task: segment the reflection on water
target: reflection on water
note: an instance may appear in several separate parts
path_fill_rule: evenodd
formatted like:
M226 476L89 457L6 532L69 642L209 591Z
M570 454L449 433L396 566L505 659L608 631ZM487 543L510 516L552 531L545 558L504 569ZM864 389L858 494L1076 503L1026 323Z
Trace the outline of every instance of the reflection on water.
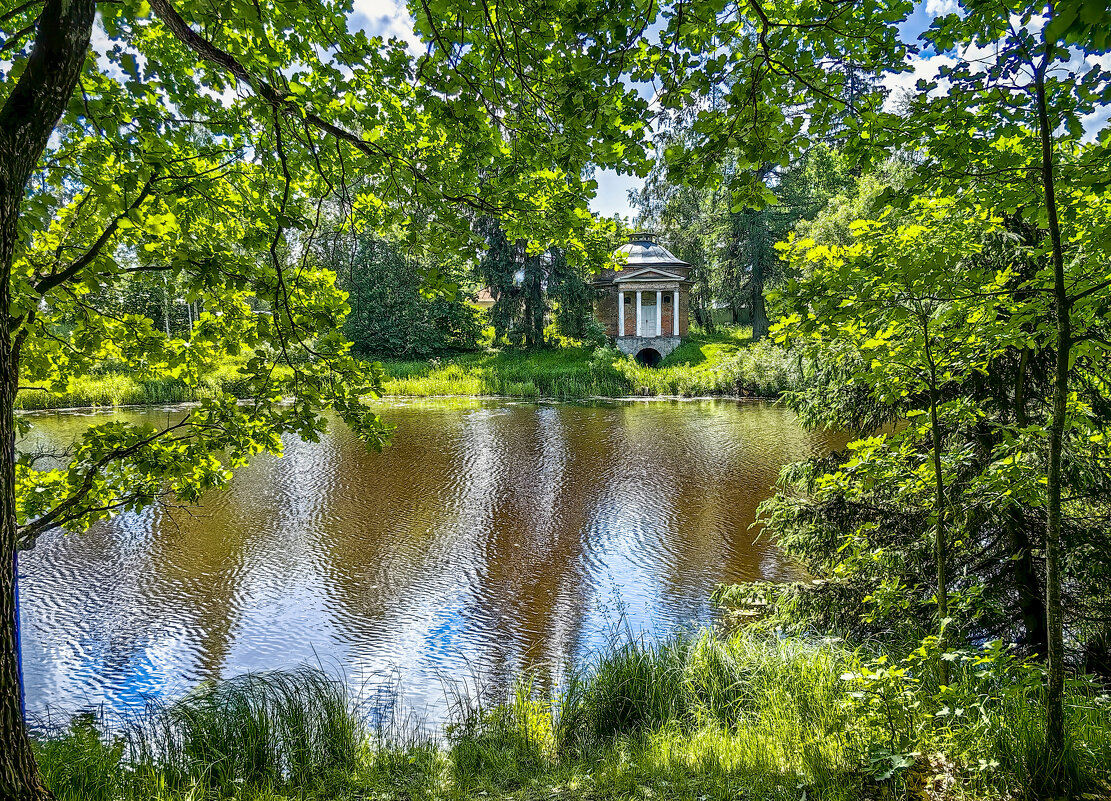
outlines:
M445 400L391 403L382 411L398 427L392 448L371 454L340 424L318 444L288 440L283 459L261 458L235 476L229 491L208 493L199 509L129 513L79 536L51 533L20 558L24 667L30 713L57 715L92 706L120 712L152 696L180 694L201 679L310 662L341 671L359 687L399 674L405 699L434 720L443 710L443 680L478 673L496 682L524 669L554 680L561 666L599 646L622 614L635 630L665 631L708 616L707 596L716 582L791 577L793 568L772 544L758 541L749 526L783 464L829 449L831 436L802 431L788 411L765 404L729 402L621 402L587 405ZM56 441L73 439L94 415L35 415L33 436ZM121 417L163 422L168 412L124 412Z

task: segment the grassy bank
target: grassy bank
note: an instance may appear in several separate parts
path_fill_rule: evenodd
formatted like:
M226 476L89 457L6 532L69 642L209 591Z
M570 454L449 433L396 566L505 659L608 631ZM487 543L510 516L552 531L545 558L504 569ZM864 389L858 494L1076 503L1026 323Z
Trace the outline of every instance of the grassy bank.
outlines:
M932 688L839 643L779 638L745 631L726 636L703 632L661 642L624 641L599 658L552 702L523 683L508 698L460 699L444 738L437 742L410 729L372 729L340 685L311 670L241 678L202 688L175 705L151 709L124 734L105 737L88 719L37 746L48 784L60 800L245 798L378 799L720 799L1037 798L1043 793L1042 710L1036 675L997 652L959 662L953 689ZM1072 797L1105 797L1111 790L1111 709L1092 684L1070 686L1068 773Z
M237 364L230 361L212 370L204 379L200 387L191 387L179 378L142 378L109 365L89 375L76 377L66 393L55 394L40 390L21 390L17 395L15 409L36 410L93 407L113 407L131 405L154 405L194 401L226 391L239 398L248 395L245 378L239 373Z
M731 329L715 335L694 334L655 368L646 367L614 349L564 348L534 352L490 351L422 361L383 361L389 378L385 388L389 395L427 396L442 395L504 395L518 397L557 397L686 396L726 395L772 397L798 383L798 368L789 355L770 342L751 343L748 329Z
M418 361L383 360L388 377L384 391L391 396L489 395L564 398L643 396L717 396L774 397L799 382L798 364L787 353L770 342L751 343L749 329L729 329L714 335L694 334L656 368L646 367L612 348L597 349L569 347L531 352L489 350ZM91 375L78 377L66 393L55 395L39 390L21 390L15 408L28 410L149 405L194 401L223 391L242 398L247 392L245 380L231 360L209 373L199 388L190 387L178 378L145 379L108 366Z

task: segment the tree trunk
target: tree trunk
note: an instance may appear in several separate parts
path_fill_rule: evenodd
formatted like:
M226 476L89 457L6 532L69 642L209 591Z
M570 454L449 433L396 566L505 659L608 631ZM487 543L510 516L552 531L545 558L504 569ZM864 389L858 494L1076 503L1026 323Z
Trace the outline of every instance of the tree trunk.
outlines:
M16 385L10 365L12 343L9 327L0 321L0 357L3 361L0 378L0 559L4 568L0 573L0 798L20 801L49 798L49 794L42 785L23 718L23 702L18 647L15 560L17 538L14 485L14 401ZM0 303L8 301L7 283L0 290Z
M42 785L23 718L23 692L20 669L16 575L17 521L15 506L15 442L14 409L17 380L9 313L11 299L9 279L17 233L16 228L20 198L7 193L0 201L0 263L4 268L0 288L0 798L15 801L49 798L49 794Z
M46 0L39 15L34 45L18 81L0 109L0 799L7 801L35 801L51 797L40 779L24 720L17 637L15 554L17 546L14 403L18 387L19 341L16 334L21 321L11 319L11 274L18 233L18 219L27 183L74 89L89 46L96 0Z
M1026 530L1026 514L1021 506L1010 509L1006 523L1012 556L1012 574L1017 593L1025 633L1023 643L1026 648L1044 657L1048 649L1045 598L1034 564L1033 548ZM1021 353L1014 384L1014 413L1016 426L1026 428L1029 423L1026 408L1026 377L1031 352L1030 348L1024 348Z
M945 524L946 507L941 455L942 433L938 415L939 395L937 381L937 371L931 345L928 318L922 319L924 335L924 348L930 371L929 397L933 463L935 472L935 512L936 518L934 552L937 577L938 633L940 650L944 653L946 646L945 630L948 624L947 551L947 536ZM941 658L938 667L939 684L946 685L950 683L949 661Z
M524 266L523 287L525 297L523 314L524 318L523 323L526 348L532 349L541 346L544 341L543 330L544 326L545 306L542 282L542 273L541 256L537 255L525 258Z
M1018 596L1018 603L1025 633L1022 643L1030 651L1044 657L1048 649L1048 640L1045 599L1035 567L1032 545L1025 529L1025 515L1022 507L1009 510L1006 524L1012 557L1011 564L1011 573Z
M706 268L699 267L695 276L696 292L692 291L689 301L694 309L696 322L701 326L706 333L712 333L715 328L711 303L711 295Z
M163 313L164 331L167 338L171 337L170 318L169 281L168 277L164 276L163 285Z
M766 210L761 212L746 212L749 216L748 231L753 240L749 249L752 255L750 289L750 319L753 341L760 340L768 334L769 328L764 297L765 286L769 266L775 255L771 245Z
M763 267L758 260L754 265L752 277L751 318L753 342L767 336L770 327L766 311L764 296L764 272Z
M1052 131L1047 108L1044 79L1048 59L1035 74L1035 87L1042 156L1042 178L1052 252L1054 313L1056 318L1057 346L1049 430L1049 447L1047 471L1047 531L1045 549L1046 571L1046 598L1048 647L1047 662L1047 743L1052 765L1063 765L1064 738L1064 675L1063 614L1061 600L1061 470L1065 419L1067 411L1068 377L1072 338L1069 300L1064 273L1063 250L1055 194ZM1061 777L1059 769L1055 780L1059 782Z

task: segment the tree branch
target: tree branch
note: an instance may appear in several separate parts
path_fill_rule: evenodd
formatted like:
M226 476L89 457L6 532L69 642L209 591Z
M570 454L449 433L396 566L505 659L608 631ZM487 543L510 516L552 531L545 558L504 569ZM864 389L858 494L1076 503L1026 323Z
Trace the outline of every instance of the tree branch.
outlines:
M150 194L156 178L152 178L146 182L139 194L126 210L113 218L90 248L83 254L59 272L49 274L36 283L34 288L40 295L44 295L52 289L67 281L89 265L99 254L118 229L121 219L127 216L128 212L137 209Z
M89 47L95 11L95 0L47 0L38 19L38 30L33 48L20 79L0 109L0 161L5 162L0 182L0 191L5 195L16 193L20 195L59 118L69 101Z
M300 117L304 122L353 146L364 154L391 162L400 161L417 181L428 186L434 185L427 175L409 159L402 158L348 130L326 120L306 109L299 108L286 93L259 77L254 75L232 55L222 50L194 31L167 0L151 0L151 8L175 37L205 60L223 69L250 87L278 112L284 115ZM454 195L444 193L440 188L436 187L441 197L448 201L462 203L483 213L495 214L505 210L473 193Z
M96 479L107 464L127 458L153 442L187 425L192 415L191 411L180 422L161 430L126 447L114 449L103 455L88 468L80 486L53 509L32 521L18 528L17 537L22 546L26 546L32 543L37 536L48 530L59 526L87 512L86 508L79 508L81 503L92 490Z

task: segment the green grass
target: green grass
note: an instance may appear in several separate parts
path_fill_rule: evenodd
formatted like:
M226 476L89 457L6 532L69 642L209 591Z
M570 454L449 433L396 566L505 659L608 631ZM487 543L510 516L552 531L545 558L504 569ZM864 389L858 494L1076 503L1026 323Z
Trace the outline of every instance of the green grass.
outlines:
M972 799L1045 797L1041 690L1028 669L1006 658L958 668L956 686L941 696L922 685L908 695L906 679L874 678L863 693L859 676L876 669L875 654L853 650L838 642L789 638L743 630L727 635L704 630L660 641L629 638L615 645L569 679L555 700L523 678L507 695L458 697L444 738L437 743L404 727L375 732L367 728L341 685L311 670L244 677L203 687L179 703L150 709L123 735L105 735L86 718L37 746L47 783L61 801L240 799L568 799L906 799L933 798ZM1069 688L1067 775L1069 798L1104 798L1111 790L1111 707L1095 685L1077 680Z
M692 396L727 395L774 397L797 384L801 373L791 356L770 342L751 343L749 329L729 329L715 335L693 334L656 368L645 367L614 349L565 348L527 352L510 350L477 352L419 361L383 361L388 377L385 387L386 395L421 396L454 395L490 395L567 398L642 396Z
M105 735L88 716L76 719L64 735L48 739L39 745L39 760L45 782L59 799L97 801L113 799L198 798L210 793L258 798L310 792L325 797L349 786L367 742L367 731L351 703L344 685L311 668L243 676L222 682L204 684L176 703L164 705L154 703L132 721L123 733Z
M239 398L247 395L246 379L239 371L237 362L229 360L207 374L199 386L190 386L178 377L142 378L110 365L92 374L75 377L66 392L56 394L39 389L23 389L17 394L15 408L23 410L38 410L92 407L114 407L132 405L153 405L196 401L225 391Z
M417 361L383 360L387 378L384 389L387 396L492 396L566 398L645 396L713 396L774 397L798 384L802 377L794 357L768 341L751 343L749 328L734 328L712 335L693 333L656 368L646 367L612 348L563 347L528 352L517 350L487 350ZM29 389L18 392L16 409L33 410L166 404L195 401L223 392L244 398L249 390L236 362L230 359L206 375L200 386L190 386L178 378L142 378L109 365L91 375L75 377L67 391L59 394Z

